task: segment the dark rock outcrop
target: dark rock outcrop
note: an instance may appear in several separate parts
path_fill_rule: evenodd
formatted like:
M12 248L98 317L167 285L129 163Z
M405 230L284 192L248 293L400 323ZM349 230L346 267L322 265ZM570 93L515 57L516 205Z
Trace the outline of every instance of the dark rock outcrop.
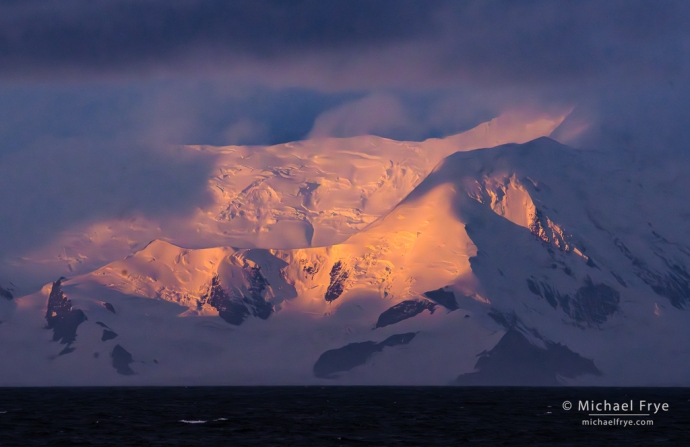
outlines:
M574 378L584 374L601 375L593 361L582 357L562 344L545 341L545 349L531 344L521 332L515 329L509 329L494 348L490 351L481 353L475 367L477 371L459 376L455 381L455 385L468 386L559 386L563 385L559 378Z
M582 321L590 324L600 324L605 322L610 315L617 311L620 300L620 295L616 290L604 284L593 284L588 278L584 286L580 287L577 291L575 297L571 300L563 303L564 309L569 316L577 321Z
M356 343L352 343L340 348L327 351L322 354L314 365L313 370L314 375L319 378L334 379L338 377L336 373L348 371L359 365L364 364L375 352L380 352L386 347L390 347L400 345L406 345L415 337L416 333L406 333L404 334L396 334L379 343L371 341Z
M428 298L446 308L451 311L459 309L453 292L446 291L442 288L434 291L425 292L424 295Z
M114 348L111 354L112 362L112 366L116 369L117 373L124 375L132 375L136 374L130 367L129 365L134 362L132 355L118 344Z
M273 311L273 305L264 299L263 294L269 284L268 282L262 274L259 266L250 268L247 277L249 285L248 289L249 295L244 297L243 300L250 305L253 315L264 320L268 319Z
M672 266L671 270L665 273L661 273L650 270L638 269L637 274L644 282L650 286L655 293L668 299L675 308L682 309L690 305L690 275L684 267L676 264Z
M199 306L207 303L218 311L221 318L227 322L234 325L241 325L249 315L253 315L264 320L268 319L274 310L273 305L264 299L263 294L269 284L262 275L258 266L250 269L247 275L249 285L246 295L236 289L229 291L223 288L220 279L217 275L213 277L209 290L199 301Z
M219 277L217 275L213 277L211 286L208 294L202 297L202 302L206 302L218 311L221 318L227 322L234 325L240 325L250 313L246 306L236 297L232 296L226 292L221 285Z
M333 266L330 273L330 282L325 295L325 301L331 302L340 297L344 291L346 281L349 277L349 272L342 262L343 261L337 261Z
M620 275L615 272L611 271L612 276L616 279L619 284L624 287L627 287L627 284Z
M67 298L61 288L61 283L64 278L61 278L53 284L48 301L46 314L47 328L53 330L53 341L58 341L62 344L68 345L60 354L65 354L73 351L68 347L75 341L78 327L81 323L88 319L81 309L73 309L71 300Z
M103 332L102 336L101 341L107 341L115 338L119 335L113 331L106 329L104 329Z
M584 323L590 326L595 326L603 323L618 310L620 301L620 293L606 284L594 284L588 276L583 285L576 292L574 297L567 294L561 294L558 290L546 283L537 280L533 278L527 279L527 286L532 293L545 299L555 310L560 306L565 313L578 323Z
M299 262L306 277L313 279L316 274L320 271L320 265L316 262L313 264L305 259L300 259Z
M407 300L399 303L386 310L380 315L376 324L376 328L379 328L394 324L413 317L421 313L425 310L429 310L432 314L437 304L427 300Z
M106 302L102 304L104 305L104 307L108 310L114 314L116 313L116 312L113 305L110 303Z
M303 197L303 205L308 208L312 206L312 194L321 184L314 182L305 182L305 185L299 188L298 194Z
M666 272L660 272L651 268L648 264L634 255L623 242L614 237L614 243L625 257L629 259L633 266L635 274L645 283L658 295L667 298L675 308L682 309L690 305L690 273L686 267L680 261L669 259L661 249L656 250L656 256L661 259L668 269Z
M511 329L515 327L519 324L519 320L513 311L513 313L503 313L495 309L491 309L487 315L494 320L498 324L506 329Z

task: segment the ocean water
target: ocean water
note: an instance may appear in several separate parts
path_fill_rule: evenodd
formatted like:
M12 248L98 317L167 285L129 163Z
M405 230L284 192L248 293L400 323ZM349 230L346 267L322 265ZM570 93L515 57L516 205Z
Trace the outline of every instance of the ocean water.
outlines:
M131 445L176 446L458 446L470 445L505 446L521 445L534 446L586 446L690 445L690 388L554 388L444 387L159 387L107 388L0 388L0 446L127 446ZM632 403L634 408L621 410L621 405ZM616 415L591 417L590 413ZM579 407L589 402L589 408ZM614 411L612 403L620 406Z

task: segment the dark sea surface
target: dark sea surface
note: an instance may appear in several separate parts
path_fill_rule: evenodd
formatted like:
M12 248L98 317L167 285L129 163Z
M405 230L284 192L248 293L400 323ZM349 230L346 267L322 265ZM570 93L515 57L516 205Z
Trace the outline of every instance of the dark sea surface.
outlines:
M572 388L428 387L314 387L190 387L100 388L0 388L0 446L118 446L141 445L166 446L455 446L471 445L504 446L601 445L616 446L659 445L690 446L690 388ZM651 413L647 416L625 415L598 417L587 416L594 411L578 411L578 401L634 402L634 414ZM583 426L582 420L603 420L614 424L621 421L653 421L653 426L623 425ZM640 400L668 405L668 411L637 411ZM574 405L569 411L562 409L566 400Z

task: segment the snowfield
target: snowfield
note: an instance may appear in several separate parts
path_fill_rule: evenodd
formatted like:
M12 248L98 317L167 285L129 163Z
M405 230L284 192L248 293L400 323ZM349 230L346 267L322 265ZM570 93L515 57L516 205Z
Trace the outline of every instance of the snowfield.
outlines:
M418 143L399 142L373 137L305 141L269 147L189 148L215 154L218 168L208 185L214 199L185 221L100 223L112 236L64 238L62 261L50 262L51 246L31 261L44 267L40 275L55 274L41 290L24 296L0 296L1 385L289 384L540 385L690 385L690 226L690 205L681 192L690 190L689 170L674 162L642 166L621 154L572 149L546 137L563 119L542 119L527 126L515 117L503 117L457 136ZM142 236L153 241L139 246Z

